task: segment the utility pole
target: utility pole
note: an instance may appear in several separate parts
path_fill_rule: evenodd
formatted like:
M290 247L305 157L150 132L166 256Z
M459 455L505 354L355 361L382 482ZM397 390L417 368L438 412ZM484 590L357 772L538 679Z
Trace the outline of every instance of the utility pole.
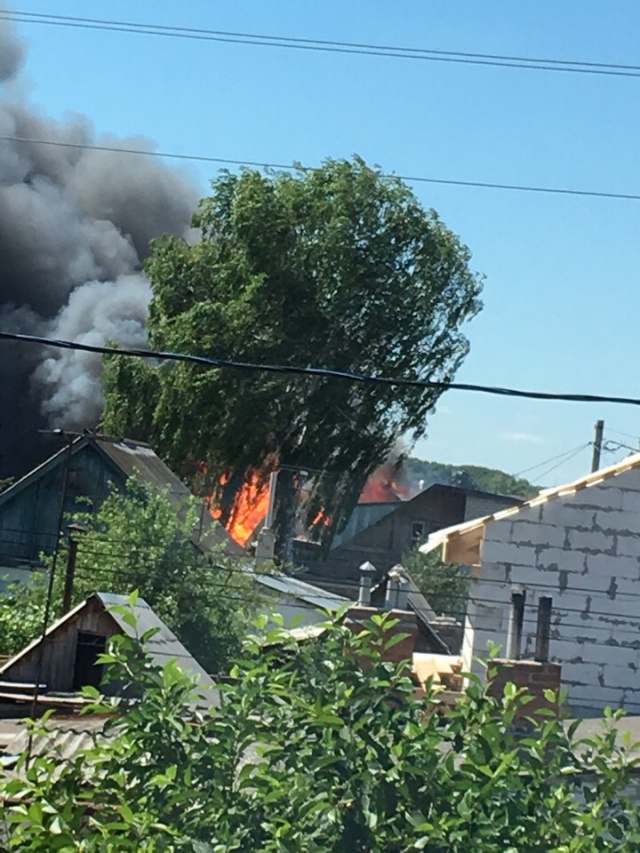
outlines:
M78 542L73 533L81 533L87 531L83 525L74 523L68 526L69 532L69 538L66 567L61 613L61 617L67 614L71 609L73 597L73 589L78 548Z
M600 466L600 462L603 440L604 420L598 420L595 424L595 434L593 446L592 464L591 471L594 472L598 470Z
M47 592L41 634L38 651L34 691L31 704L31 718L35 719L36 715L44 663L44 654L53 599L56 568L60 550L68 483L69 472L75 436L60 430L53 430L55 434L66 440L66 446L62 460L62 480L59 499L58 516L55 543L50 566ZM32 733L30 731L27 748L27 759L26 766L28 767L31 758L32 742Z

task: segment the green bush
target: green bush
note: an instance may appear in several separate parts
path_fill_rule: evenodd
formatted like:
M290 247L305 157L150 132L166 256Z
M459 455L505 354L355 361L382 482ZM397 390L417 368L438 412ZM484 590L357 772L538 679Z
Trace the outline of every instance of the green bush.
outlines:
M194 683L171 662L161 671L151 668L137 643L123 637L116 638L105 659L114 677L144 684L140 701L114 700L116 707L97 704L93 711L119 711L106 727L107 738L62 764L53 753L34 756L27 769L26 756L17 777L0 782L6 851L270 851L335 851L341 853L409 851L503 853L640 850L639 814L623 796L636 764L625 747L616 742L612 716L604 720L602 734L588 743L577 743L574 730L551 716L529 736L518 736L511 726L516 708L526 699L510 687L501 701L491 700L478 681L472 681L453 710L441 714L436 690L419 700L406 668L382 661L384 617L378 618L356 637L343 627L329 626L323 640L299 647L271 633L268 646L254 642L235 667L220 708L202 712L194 703ZM358 662L365 653L372 664L364 671Z

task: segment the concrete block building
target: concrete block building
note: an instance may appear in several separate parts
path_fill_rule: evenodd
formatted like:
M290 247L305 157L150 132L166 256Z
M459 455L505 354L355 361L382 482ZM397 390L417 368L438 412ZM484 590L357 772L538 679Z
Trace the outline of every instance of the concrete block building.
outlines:
M568 692L569 706L578 714L601 713L604 706L623 707L634 713L640 712L640 453L566 486L546 491L521 505L434 533L422 550L442 549L444 560L470 566L472 577L462 651L466 671L481 669L478 658L486 657L489 643L497 644L508 658L558 662L562 667L562 687Z

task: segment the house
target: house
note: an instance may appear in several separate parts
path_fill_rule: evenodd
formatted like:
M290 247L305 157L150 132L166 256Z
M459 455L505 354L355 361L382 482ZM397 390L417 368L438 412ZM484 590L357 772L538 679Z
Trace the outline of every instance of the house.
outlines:
M310 581L323 587L353 597L357 595L360 565L368 560L376 566L379 580L397 564L401 563L407 551L423 542L431 532L520 503L518 498L488 493L439 484L434 484L411 499L357 504L344 530L334 537L328 554L324 554L318 545L301 540L294 541L294 562L305 567Z
M442 549L443 560L471 566L471 582L462 652L465 670L480 671L478 658L486 657L489 642L498 645L509 659L527 658L561 664L561 687L568 691L569 707L580 716L600 714L605 706L623 707L632 713L640 712L640 453L567 485L544 492L521 505L436 532L420 550Z
M69 447L64 447L0 495L0 591L7 582L26 580L34 569L40 566L41 553L51 553L55 545L60 512L60 501L64 491L64 514L87 509L88 504L97 511L113 487L124 490L131 475L152 489L165 492L180 514L191 494L187 487L146 444L125 439L115 439L98 435L88 434L75 439ZM270 576L266 572L255 576L261 591L269 600L268 610L282 613L287 623L296 615L301 614L305 623L321 621L322 617L317 611L320 607L336 609L349 600L288 576ZM195 548L205 553L223 545L226 555L242 558L244 551L212 517L203 501L198 522L191 536Z
M116 634L125 634L135 638L153 630L155 634L144 641L144 647L154 665L161 667L171 659L175 659L183 670L196 677L198 686L209 705L219 705L219 695L211 678L164 623L141 598L131 606L127 597L101 592L90 597L50 626L45 635L33 641L0 667L0 681L4 690L0 696L5 703L15 703L16 693L23 701L30 698L25 692L29 687L32 693L37 682L41 685L41 702L46 703L48 694L73 694L85 686L99 687L104 695L116 695L119 691L118 685L102 684L103 666L98 663L98 656L105 651L109 638ZM135 625L131 624L119 610L114 608L123 608L135 618ZM60 697L50 698L53 704L60 701Z
M158 490L166 490L169 499L180 511L190 495L189 490L148 445L124 439L114 439L98 435L88 434L75 439L69 447L64 447L24 477L0 494L0 574L15 580L25 579L33 568L40 565L40 553L51 553L54 549L59 521L61 497L64 491L64 514L86 510L88 505L98 510L112 487L123 490L129 477L135 475L143 484ZM194 544L203 549L222 543L229 554L243 553L221 526L214 522L203 503L200 520L192 535Z

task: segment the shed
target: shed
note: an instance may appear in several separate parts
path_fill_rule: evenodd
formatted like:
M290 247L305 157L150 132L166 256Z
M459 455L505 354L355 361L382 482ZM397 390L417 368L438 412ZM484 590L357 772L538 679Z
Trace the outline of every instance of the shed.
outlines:
M93 595L50 626L44 637L33 641L0 668L0 679L6 682L35 684L39 675L45 691L52 693L72 693L85 686L99 687L105 696L118 694L118 685L102 684L103 668L97 661L98 655L105 651L108 639L115 634L125 634L135 638L154 628L157 633L145 642L144 646L154 665L161 667L171 659L175 659L181 668L196 677L208 704L219 705L219 695L211 678L172 632L143 599L138 599L135 605L130 605L126 596L101 592ZM126 607L133 615L136 623L134 628L119 612L112 610L113 606Z

